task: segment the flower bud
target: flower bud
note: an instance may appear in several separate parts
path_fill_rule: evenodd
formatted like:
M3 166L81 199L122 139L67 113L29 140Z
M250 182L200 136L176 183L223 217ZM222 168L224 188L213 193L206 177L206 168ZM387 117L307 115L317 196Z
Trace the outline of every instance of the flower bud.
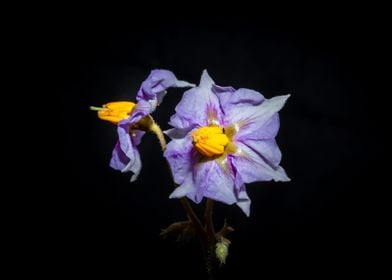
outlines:
M216 251L215 249L216 256L220 263L221 264L225 264L226 259L228 255L228 248L230 244L230 242L228 239L222 238L221 239L216 245Z

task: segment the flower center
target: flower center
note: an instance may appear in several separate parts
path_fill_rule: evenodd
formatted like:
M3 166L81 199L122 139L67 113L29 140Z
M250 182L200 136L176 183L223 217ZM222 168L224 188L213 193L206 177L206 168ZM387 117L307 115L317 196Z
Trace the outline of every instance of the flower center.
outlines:
M98 116L100 119L108 121L114 124L116 124L122 120L127 119L131 113L134 108L136 104L132 102L120 101L118 102L111 102L106 104L101 107L90 107L91 111L92 110L98 111Z
M200 128L196 130L192 133L193 143L194 146L198 152L207 157L211 157L223 154L226 146L229 142L228 137L224 133L222 128L217 126L206 126Z

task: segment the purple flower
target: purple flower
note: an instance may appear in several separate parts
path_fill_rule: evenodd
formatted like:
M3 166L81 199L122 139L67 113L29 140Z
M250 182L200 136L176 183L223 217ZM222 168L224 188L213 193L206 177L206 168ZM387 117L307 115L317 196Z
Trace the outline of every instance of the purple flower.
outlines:
M246 192L244 183L249 183L257 181L290 181L283 168L278 165L281 160L281 153L275 141L279 126L278 112L283 106L290 95L280 96L269 99L264 98L262 94L250 89L235 89L231 87L221 87L216 85L205 70L201 78L200 85L185 92L182 99L176 108L176 112L171 118L170 123L174 128L165 132L172 138L164 154L170 164L175 182L179 185L169 198L178 198L186 196L198 204L205 197L228 204L237 204L248 217L250 213L250 200Z
M131 182L136 181L141 169L141 161L139 152L137 148L145 132L148 122L152 122L151 118L145 118L150 114L151 114L162 101L167 89L171 87L186 87L195 86L184 81L179 81L171 71L165 70L153 70L148 77L142 84L136 96L137 103L128 114L127 118L119 121L117 130L119 139L112 153L112 157L110 162L110 166L115 169L124 172L132 171L133 175L131 178Z

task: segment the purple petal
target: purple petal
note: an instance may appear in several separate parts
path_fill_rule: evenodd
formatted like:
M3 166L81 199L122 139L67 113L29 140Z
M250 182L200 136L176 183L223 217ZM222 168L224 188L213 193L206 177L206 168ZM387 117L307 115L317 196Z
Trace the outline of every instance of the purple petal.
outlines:
M219 86L214 84L212 87L212 91L216 94L217 94L220 100L219 94L224 93L233 93L237 91L232 87L230 86Z
M229 159L234 175L235 173L235 193L237 200L236 205L249 217L250 213L250 209L251 201L246 191L245 185L240 175L235 167L232 162L233 157L229 155Z
M213 161L209 161L196 164L194 168L194 183L197 187L197 191L194 197L187 196L198 204L204 196L212 199L218 201L228 204L234 204L237 200L235 194L235 190L234 177L231 170L225 170L221 167L217 161L211 160Z
M155 109L151 103L147 101L143 100L139 100L136 105L132 112L131 116L128 119L128 123L131 125L136 124L140 119L154 111Z
M194 128L198 126L203 126L199 124L198 125L198 121L195 121L193 117L194 116L182 114L184 115L177 114L175 114L171 116L169 124L174 127L179 129L185 132L188 132ZM183 96L184 97L185 93ZM178 104L177 107L179 106Z
M251 135L250 138L258 139L268 137L270 135L276 135L277 130L279 127L279 120L276 114L283 106L290 95L283 96L279 96L269 99L265 99L261 104L254 106L250 105L244 108L243 106L234 106L225 111L225 120L238 127L237 139L245 136L246 135Z
M111 161L110 160L110 165L113 169L118 170L122 170L128 164L130 160L129 159L126 155L121 149L119 141L116 144L114 149L113 149Z
M164 156L167 160L169 164L172 171L175 183L181 185L185 180L188 177L192 178L192 165L193 161L192 157L193 147L191 139L187 138L183 138L185 139L173 140L169 142L164 153Z
M260 154L249 147L241 143L237 142L236 144L238 151L233 156L232 162L235 167L237 171L241 176L244 183L249 183L259 181L268 181L272 180L277 181L291 181L288 177L282 167L269 164L267 159L261 154Z
M258 140L264 140L271 139L275 138L279 130L280 126L279 116L277 112L268 120L260 125L256 122L249 122L240 126L238 132L235 136L235 139L239 141Z
M122 172L126 172L131 171L134 173L131 179L131 182L135 181L140 172L141 168L141 164L140 155L137 146L145 132L137 131L135 136L131 136L128 131L129 127L128 123L122 123L120 122L117 129L119 140L114 149L112 154L112 158L110 164L111 167Z
M167 160L171 169L175 183L179 185L171 194L168 198L179 198L187 196L194 197L197 190L194 184L192 171L193 165L193 148L192 143L190 138L185 138L183 139L173 140L169 142L164 153L164 156Z
M261 155L264 160L271 166L277 168L281 160L282 156L281 152L275 140L276 139L269 139L267 140L248 140L244 143L251 149L258 154Z
M236 90L230 87L225 87L213 86L212 90L218 97L221 105L225 113L226 114L230 115L230 110L234 107L236 108L244 106L252 106L259 105L265 100L264 96L260 93L251 89L247 89L243 88Z
M179 140L174 140L170 142L165 152L165 156L169 163L173 172L175 182L180 185L170 194L169 198L176 198L187 197L196 203L200 203L203 198L205 197L228 204L236 203L248 217L250 213L250 206L251 202L247 194L242 180L239 174L234 177L234 172L230 167L223 169L217 161L195 162L195 154L190 139L183 139Z
M163 98L166 94L166 90L171 87L190 87L194 86L194 85L184 81L179 81L176 77L171 71L167 70L153 70L147 78L142 84L137 94L136 99L138 102L142 100L149 102L151 107L150 113L154 111L158 105L162 102Z
M165 130L164 133L172 139L179 139L183 138L188 134L191 129L181 129L173 128L171 129Z
M191 89L185 92L180 102L176 108L176 114L171 117L170 124L174 127L184 129L190 129L196 126L205 126L212 122L216 122L220 123L222 119L222 114L218 98L211 90L214 82L204 69L199 86Z
M213 160L205 162L197 162L198 156L193 148L193 146L189 136L179 140L172 140L168 145L164 154L170 165L176 183L180 185L170 196L170 198L177 198L186 196L198 204L204 197L206 197L229 204L237 202L235 191L234 176L230 169L225 170L220 166L218 162Z
M184 181L170 196L170 198L178 198L186 196L196 203L200 203L204 196L227 204L232 204L236 202L236 198L234 192L234 181L231 175L227 173L214 161L211 161L200 164L197 171L195 172L192 181L192 176L187 176Z
M185 181L172 192L169 197L170 199L177 198L181 198L186 196L190 198L195 197L196 195L197 189L193 182L192 176L188 176Z

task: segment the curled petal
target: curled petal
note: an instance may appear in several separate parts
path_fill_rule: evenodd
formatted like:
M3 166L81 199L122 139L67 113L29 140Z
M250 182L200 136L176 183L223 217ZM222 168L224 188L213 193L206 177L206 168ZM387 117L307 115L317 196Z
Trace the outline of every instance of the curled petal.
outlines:
M156 108L162 101L166 94L166 90L171 87L191 87L195 85L189 83L185 81L179 81L176 77L171 71L167 70L159 70L157 69L152 71L146 80L142 84L137 94L136 99L138 102L142 100L146 101L150 104L151 108L149 113L153 112Z

